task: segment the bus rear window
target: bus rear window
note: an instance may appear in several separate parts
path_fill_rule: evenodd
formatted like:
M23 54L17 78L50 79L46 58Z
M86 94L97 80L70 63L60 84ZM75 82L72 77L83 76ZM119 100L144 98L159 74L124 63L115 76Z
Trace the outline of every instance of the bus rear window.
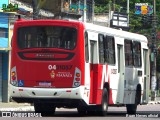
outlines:
M20 49L31 48L57 48L68 49L70 50L75 48L76 44L77 34L77 30L74 28L69 27L53 26L31 26L27 27L22 27L18 29L18 45Z

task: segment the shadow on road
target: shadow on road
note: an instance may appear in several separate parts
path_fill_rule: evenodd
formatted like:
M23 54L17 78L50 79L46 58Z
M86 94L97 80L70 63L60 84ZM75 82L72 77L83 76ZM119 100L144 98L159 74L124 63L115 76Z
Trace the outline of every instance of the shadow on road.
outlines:
M151 119L153 117L160 117L160 111L137 111L137 113L132 115L127 114L126 111L108 111L107 115L105 116L101 116L96 114L95 112L83 115L78 114L78 112L76 111L56 111L54 115L50 116L44 116L47 117L143 117L147 116L148 118L150 115Z
M58 111L56 112L55 113L55 114L51 116L44 116L47 117L94 117L92 116L96 117L100 117L100 115L98 115L95 113L92 114L92 113L87 114L83 115L78 114L78 112L74 111L65 111L67 112L63 111ZM125 117L126 116L126 112L119 112L115 111L117 112L108 112L106 116L101 116L104 117L113 117L111 116L116 117Z

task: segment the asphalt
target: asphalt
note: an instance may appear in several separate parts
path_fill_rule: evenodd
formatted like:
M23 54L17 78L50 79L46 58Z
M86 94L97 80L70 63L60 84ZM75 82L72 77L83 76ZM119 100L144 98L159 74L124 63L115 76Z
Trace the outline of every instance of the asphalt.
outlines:
M22 103L10 102L6 103L4 102L0 102L0 111L34 111L34 108L32 104L26 103ZM155 101L151 101L151 98L149 98L149 100L148 104L154 104L152 105L156 104L160 104L160 97L157 97Z

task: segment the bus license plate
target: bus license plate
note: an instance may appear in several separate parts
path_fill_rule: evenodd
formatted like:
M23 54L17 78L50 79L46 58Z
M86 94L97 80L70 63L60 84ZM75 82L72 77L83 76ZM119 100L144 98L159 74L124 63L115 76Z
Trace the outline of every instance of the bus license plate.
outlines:
M39 82L39 86L42 87L51 87L52 83L51 85L51 82Z

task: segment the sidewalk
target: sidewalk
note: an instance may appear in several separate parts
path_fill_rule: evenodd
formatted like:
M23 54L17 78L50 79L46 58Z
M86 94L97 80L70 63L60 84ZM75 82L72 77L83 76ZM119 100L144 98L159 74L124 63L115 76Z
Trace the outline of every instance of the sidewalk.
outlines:
M149 97L149 101L148 104L160 104L160 97L156 97L156 100L155 101L151 101L151 97Z
M34 107L32 106L30 105L32 104L24 103L20 103L12 102L6 103L0 102L0 111L34 111Z

